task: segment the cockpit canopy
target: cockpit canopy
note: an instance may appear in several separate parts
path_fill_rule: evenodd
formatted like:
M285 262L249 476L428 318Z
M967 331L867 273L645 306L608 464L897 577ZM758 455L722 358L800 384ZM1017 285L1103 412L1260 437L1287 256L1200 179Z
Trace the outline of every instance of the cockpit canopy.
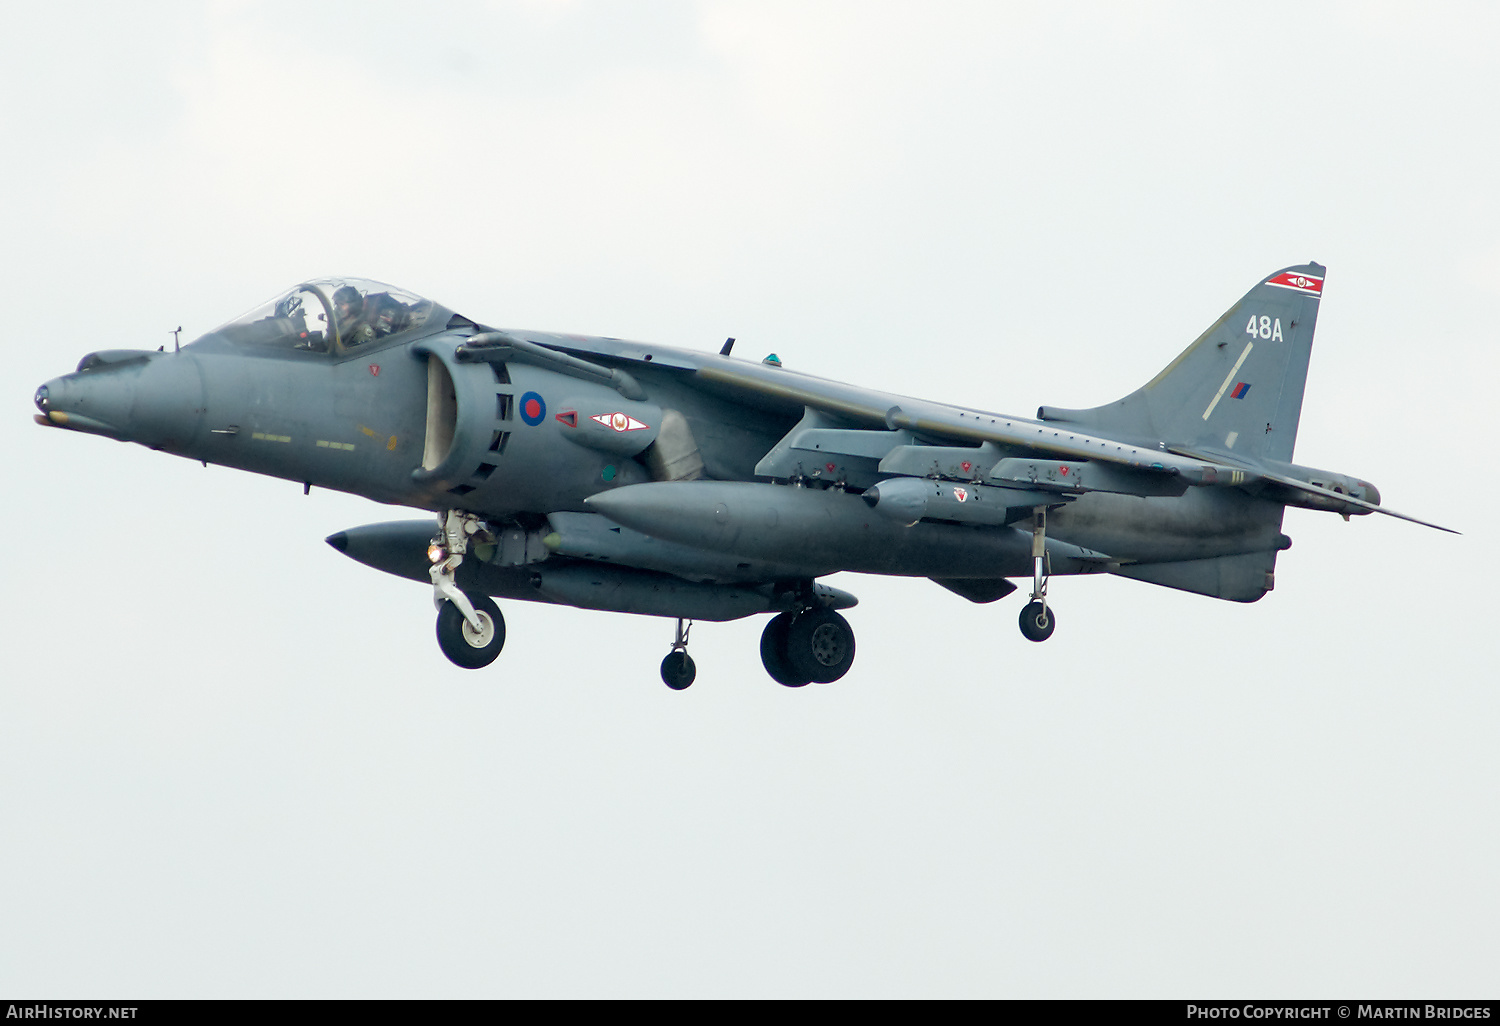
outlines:
M435 305L431 301L378 282L356 278L329 278L305 282L217 328L213 333L232 345L268 349L304 350L319 353L341 354L427 325Z

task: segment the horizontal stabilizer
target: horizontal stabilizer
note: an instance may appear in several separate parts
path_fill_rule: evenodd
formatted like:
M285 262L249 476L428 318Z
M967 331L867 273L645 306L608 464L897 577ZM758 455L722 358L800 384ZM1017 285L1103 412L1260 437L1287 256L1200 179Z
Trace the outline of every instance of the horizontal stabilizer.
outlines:
M1460 534L1457 530L1451 529L1392 510L1350 495L1284 475L1260 469L1257 473L1266 480L1313 495L1320 496L1359 507L1371 512L1379 513L1449 533Z

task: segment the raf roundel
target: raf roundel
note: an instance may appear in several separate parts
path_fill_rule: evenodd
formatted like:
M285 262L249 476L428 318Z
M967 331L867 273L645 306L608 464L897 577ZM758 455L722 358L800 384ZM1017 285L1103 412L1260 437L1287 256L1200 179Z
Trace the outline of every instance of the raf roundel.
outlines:
M519 408L521 419L530 426L536 426L542 422L546 413L545 401L539 393L532 391L526 393L521 397Z

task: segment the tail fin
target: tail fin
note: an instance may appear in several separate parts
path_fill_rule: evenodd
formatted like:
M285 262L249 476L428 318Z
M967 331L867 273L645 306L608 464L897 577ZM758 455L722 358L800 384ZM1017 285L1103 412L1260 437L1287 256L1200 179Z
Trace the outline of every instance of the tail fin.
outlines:
M1043 407L1037 412L1041 420L1071 422L1142 441L1209 450L1226 450L1242 455L1290 462L1295 442L1325 268L1312 262L1280 270L1260 282L1149 383L1117 402L1083 411Z

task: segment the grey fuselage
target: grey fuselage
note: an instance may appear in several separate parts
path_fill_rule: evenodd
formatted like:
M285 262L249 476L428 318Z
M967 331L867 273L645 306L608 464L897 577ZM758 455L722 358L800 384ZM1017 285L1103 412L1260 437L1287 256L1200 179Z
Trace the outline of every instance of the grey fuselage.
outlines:
M420 324L379 337L337 332L327 286L322 295L327 334L300 332L290 345L262 345L268 324L306 326L316 303L284 300L266 318L226 326L175 352L102 351L38 390L39 421L218 464L433 512L459 510L483 517L508 539L483 548L468 583L491 592L582 605L580 586L561 573L571 565L609 571L641 596L640 582L754 586L848 570L936 578L963 594L975 593L961 582L1031 575L1032 510L1049 509L1044 540L1051 574L1112 572L1224 598L1252 601L1270 588L1275 555L1291 543L1280 531L1284 505L1294 501L1342 511L1343 494L1379 501L1372 485L1324 474L1338 492L1300 498L1264 481L1242 487L1187 487L1242 481L1230 452L1221 475L1153 438L1124 400L1120 431L1095 423L1075 437L1067 417L1101 416L1098 411L1065 411L1039 419L1008 417L871 391L737 358L604 338L521 331L493 332L432 303L420 307ZM377 525L349 533L350 555L394 573L421 579L420 526ZM1098 484L1060 492L1045 478L1071 472L1068 464L1034 462L1038 453L1076 453L1071 470ZM723 605L724 617L744 614L742 596ZM640 611L670 613L672 606L652 599ZM1213 385L1220 371L1196 373ZM1110 462L1089 461L1108 447Z

